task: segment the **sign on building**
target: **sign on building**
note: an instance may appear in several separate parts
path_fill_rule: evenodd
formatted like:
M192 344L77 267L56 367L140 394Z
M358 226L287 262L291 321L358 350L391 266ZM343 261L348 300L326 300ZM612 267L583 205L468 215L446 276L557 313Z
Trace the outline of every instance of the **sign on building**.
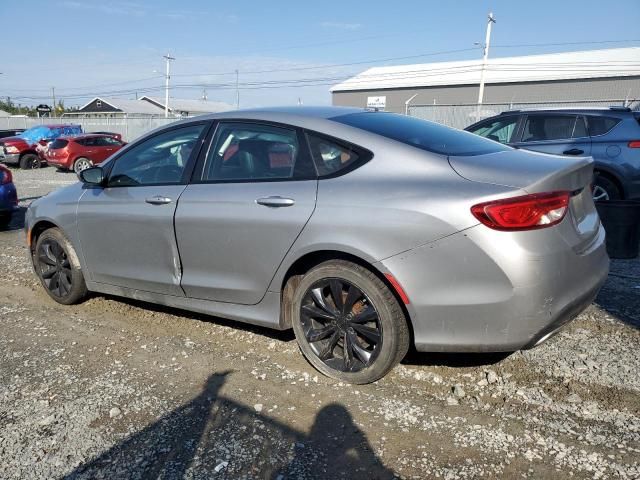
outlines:
M385 110L386 104L386 96L370 96L368 97L367 98L367 108L382 110Z

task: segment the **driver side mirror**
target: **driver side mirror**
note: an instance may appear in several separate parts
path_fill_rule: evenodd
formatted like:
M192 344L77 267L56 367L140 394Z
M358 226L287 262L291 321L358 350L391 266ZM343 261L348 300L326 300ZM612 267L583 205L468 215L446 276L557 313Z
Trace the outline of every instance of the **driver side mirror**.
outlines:
M96 167L91 167L81 171L78 173L78 177L84 184L92 186L98 186L102 185L105 179L103 169L98 166Z

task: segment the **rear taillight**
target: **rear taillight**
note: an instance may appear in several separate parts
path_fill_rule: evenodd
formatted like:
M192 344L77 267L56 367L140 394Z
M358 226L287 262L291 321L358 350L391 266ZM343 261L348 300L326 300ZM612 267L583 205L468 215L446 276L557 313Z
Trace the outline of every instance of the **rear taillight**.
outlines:
M1 185L12 183L12 175L11 171L7 168L1 165L0 166L0 184L3 184Z
M534 194L487 202L475 205L471 209L472 214L485 225L493 229L506 231L539 229L558 224L564 217L568 208L570 192L561 192Z
M640 140L634 140L636 141L631 141L628 143L628 147L631 148L640 148Z

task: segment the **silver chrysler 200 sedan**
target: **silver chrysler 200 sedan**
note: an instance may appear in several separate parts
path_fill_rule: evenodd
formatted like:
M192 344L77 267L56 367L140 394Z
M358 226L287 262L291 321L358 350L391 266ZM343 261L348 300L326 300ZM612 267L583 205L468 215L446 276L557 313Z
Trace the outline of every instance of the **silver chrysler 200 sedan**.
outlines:
M91 291L117 295L280 329L293 329L303 354L321 373L347 382L367 384L382 377L403 358L412 342L418 351L509 351L536 346L591 303L608 273L603 231L590 194L593 164L589 158L567 158L517 150L475 135L406 116L358 109L297 107L228 112L185 120L154 131L126 146L101 166L81 171L81 182L37 199L27 211L26 227L34 268L48 294L63 305L79 302Z

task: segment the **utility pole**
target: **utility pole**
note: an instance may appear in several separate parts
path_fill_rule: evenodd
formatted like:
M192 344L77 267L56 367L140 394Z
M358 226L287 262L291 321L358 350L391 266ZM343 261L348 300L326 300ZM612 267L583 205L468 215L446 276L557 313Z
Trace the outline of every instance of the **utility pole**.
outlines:
M477 109L476 116L476 121L480 120L480 116L481 108L483 102L484 90L484 83L485 71L488 58L492 28L492 24L497 22L496 21L491 11L488 15L486 34L485 41L483 47L483 57L481 69L480 81L478 99Z
M55 91L55 87L51 87L52 92L53 110L53 116L55 119L56 113L56 106Z
M239 73L238 69L235 70L236 78L236 109L239 109L240 105L240 101L239 84Z
M168 118L169 104L169 91L170 69L170 62L176 59L171 57L169 53L162 57L166 60L166 64L165 87L165 118Z

